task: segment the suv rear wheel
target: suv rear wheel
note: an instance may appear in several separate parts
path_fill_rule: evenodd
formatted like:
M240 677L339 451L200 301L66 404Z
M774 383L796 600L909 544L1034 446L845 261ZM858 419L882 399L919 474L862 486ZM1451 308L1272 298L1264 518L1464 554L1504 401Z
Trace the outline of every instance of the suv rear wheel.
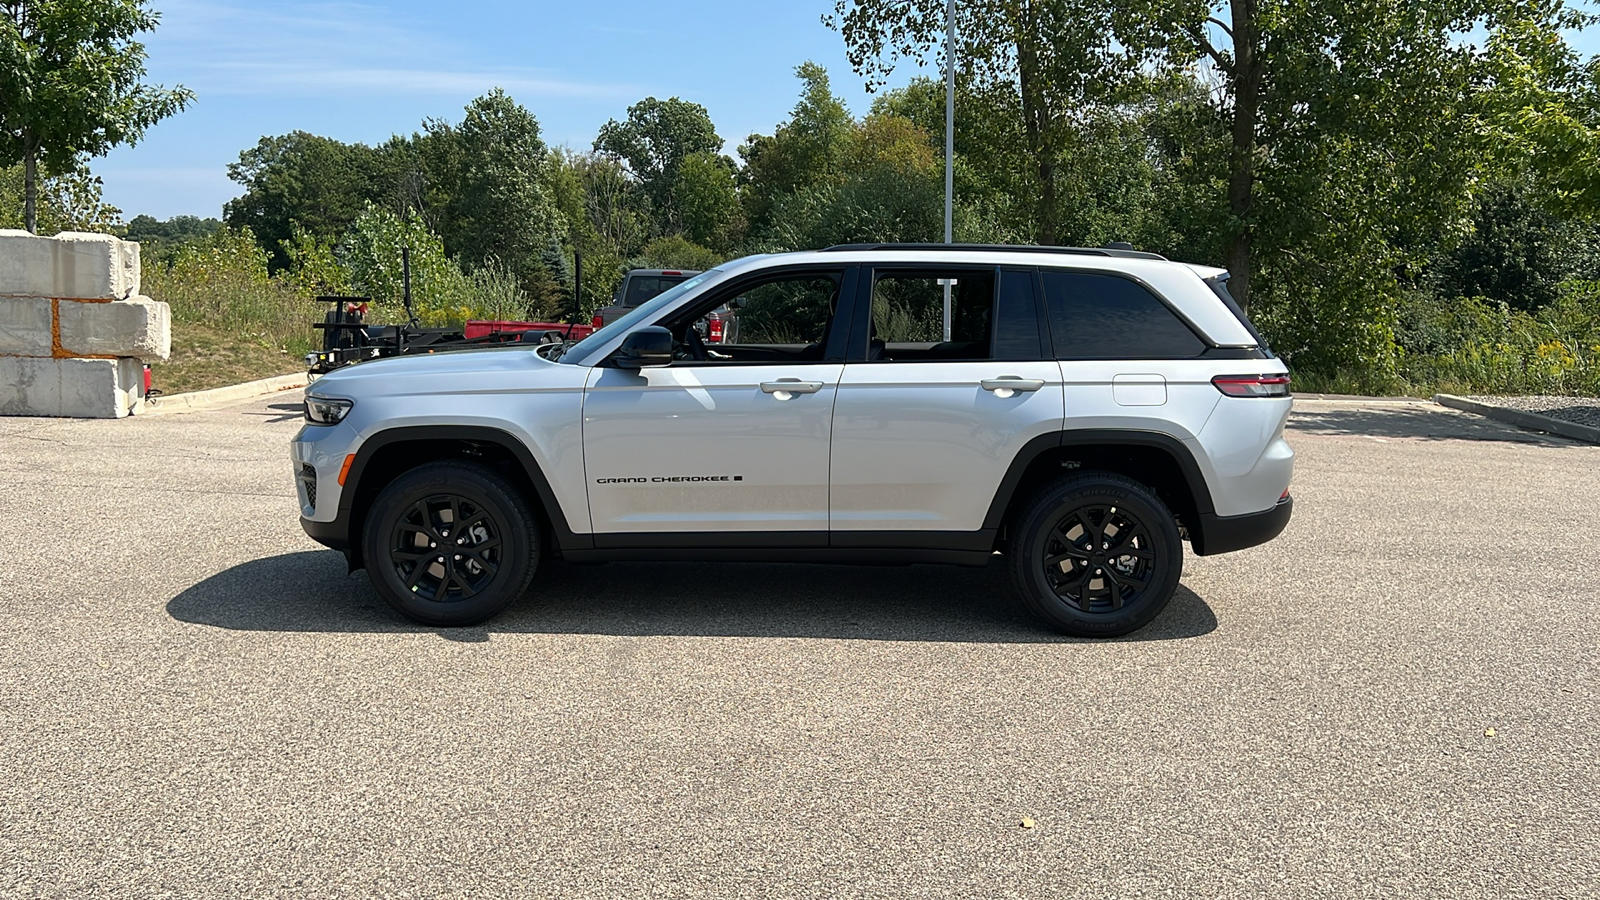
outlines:
M471 626L493 617L527 590L537 566L540 546L537 521L520 492L490 468L473 463L437 461L408 471L384 488L369 511L363 532L363 551L369 576L376 590L390 606L413 621L434 626Z
M1017 519L1010 563L1013 584L1030 611L1066 634L1085 637L1114 637L1132 632L1152 621L1168 603L1176 589L1182 569L1182 544L1173 515L1149 488L1131 479L1111 473L1084 473L1052 482L1043 488Z

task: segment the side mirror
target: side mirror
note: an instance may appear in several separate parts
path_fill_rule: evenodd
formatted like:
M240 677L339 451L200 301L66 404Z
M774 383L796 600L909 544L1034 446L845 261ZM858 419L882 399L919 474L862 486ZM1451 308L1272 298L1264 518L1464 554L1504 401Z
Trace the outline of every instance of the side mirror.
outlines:
M673 338L670 330L660 326L644 326L628 334L619 348L610 356L618 367L635 369L639 368L668 366L673 360Z

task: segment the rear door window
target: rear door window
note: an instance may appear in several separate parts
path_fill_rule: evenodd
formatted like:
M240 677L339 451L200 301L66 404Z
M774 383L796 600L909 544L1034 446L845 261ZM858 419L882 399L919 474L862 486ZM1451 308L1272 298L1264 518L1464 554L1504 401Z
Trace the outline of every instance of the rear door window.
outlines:
M1042 277L1055 354L1058 359L1177 359L1198 357L1207 346L1169 307L1144 286L1128 278L1101 273L1054 270L1044 270Z

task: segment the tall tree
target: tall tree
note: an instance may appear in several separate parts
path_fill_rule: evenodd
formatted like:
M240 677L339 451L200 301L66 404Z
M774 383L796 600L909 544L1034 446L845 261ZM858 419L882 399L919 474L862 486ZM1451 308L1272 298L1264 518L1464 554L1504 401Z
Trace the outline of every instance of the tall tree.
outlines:
M119 144L137 142L151 126L185 108L194 94L181 86L171 89L144 84L146 50L136 37L155 28L160 17L141 0L0 0L0 165L24 164L24 227L33 232L37 227L37 196L40 166L57 175L75 171L84 156L100 156Z
M121 225L121 210L104 202L102 180L84 168L59 175L41 178L37 187L36 220L39 228L48 233L63 231L112 231ZM19 228L25 225L25 172L21 163L0 169L0 228Z
M779 124L772 135L750 135L738 151L745 164L740 175L745 187L744 201L753 228L767 228L775 204L783 196L816 184L837 181L855 122L843 101L832 93L827 72L822 66L808 60L796 68L796 74L802 83L801 95L787 122Z
M1074 122L1090 107L1112 101L1124 78L1135 70L1137 57L1112 36L1113 6L1098 0L972 0L958 5L957 63L963 80L977 90L1002 89L1015 95L1036 198L1035 237L1042 245L1059 242L1058 167ZM921 65L938 56L944 42L946 4L940 0L837 0L835 14L826 20L843 34L852 66L878 86L902 59Z
M241 152L238 162L227 165L229 178L246 188L244 193L224 205L224 220L232 227L248 227L269 253L273 271L282 270L289 262L282 246L292 238L297 226L321 238L339 238L371 203L396 210L392 201L393 177L383 159L385 152L360 144L349 144L298 130L286 135L261 138L256 147Z
M673 200L681 221L684 235L692 242L707 247L727 250L735 240L739 213L737 188L732 161L726 157L710 153L698 153L686 157L680 166L677 182L673 190Z
M1165 52L1170 62L1204 60L1220 81L1214 102L1230 134L1226 194L1231 219L1225 263L1234 275L1229 287L1247 308L1255 292L1254 275L1290 251L1304 259L1317 243L1340 255L1353 246L1332 232L1364 228L1368 247L1387 257L1362 260L1381 269L1404 263L1377 248L1401 248L1458 228L1470 209L1471 187L1492 149L1483 128L1485 90L1495 78L1496 60L1473 37L1487 31L1491 46L1510 28L1531 30L1560 44L1559 30L1579 22L1558 0L1444 0L1416 6L1385 0L1148 0L1125 7L1119 35L1131 43Z
M547 151L535 116L497 88L469 103L462 124L456 128L430 122L429 133L454 147L454 171L440 173L442 190L448 198L442 230L447 251L471 269L480 269L494 260L511 271L529 294L537 298L556 290L541 260L551 241L566 234L566 224L546 186Z
M601 129L594 145L596 151L608 153L625 161L651 200L663 230L676 230L682 223L671 196L684 160L693 154L718 152L723 144L704 106L674 97L664 101L649 97L628 108L626 121L609 120Z

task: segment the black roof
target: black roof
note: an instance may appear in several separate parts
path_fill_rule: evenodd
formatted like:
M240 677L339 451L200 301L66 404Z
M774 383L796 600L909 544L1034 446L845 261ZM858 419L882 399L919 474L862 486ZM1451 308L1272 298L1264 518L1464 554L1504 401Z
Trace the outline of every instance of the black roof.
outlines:
M957 243L856 243L836 245L825 248L822 252L847 251L912 250L968 252L1012 252L1057 253L1157 260L1167 260L1158 254L1132 249L1131 245L1113 245L1099 248Z

